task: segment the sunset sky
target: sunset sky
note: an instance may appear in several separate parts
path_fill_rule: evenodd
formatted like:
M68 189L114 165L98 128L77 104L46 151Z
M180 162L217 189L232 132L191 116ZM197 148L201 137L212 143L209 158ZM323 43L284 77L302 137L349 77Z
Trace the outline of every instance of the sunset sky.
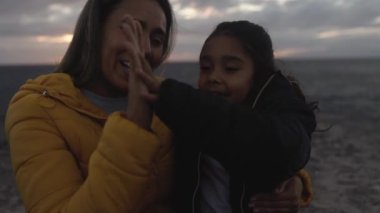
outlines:
M188 60L196 60L203 42L206 37L219 22L226 20L238 20L245 19L263 25L271 35L277 57L286 58L340 58L363 57L380 57L380 0L171 0L177 20L178 30L176 44L170 58L171 61ZM86 0L0 0L0 64L25 64L58 63L72 37L72 32L77 18Z

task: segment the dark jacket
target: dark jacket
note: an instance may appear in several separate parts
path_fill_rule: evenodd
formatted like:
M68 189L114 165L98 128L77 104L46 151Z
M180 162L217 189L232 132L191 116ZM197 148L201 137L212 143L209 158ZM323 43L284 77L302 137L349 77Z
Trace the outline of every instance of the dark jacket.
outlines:
M195 89L185 84L169 79L163 82L160 91L160 98L155 107L155 111L160 118L173 132L176 137L176 181L175 186L178 212L190 212L193 208L197 209L197 195L199 176L199 160L202 154L210 155L220 162L230 174L231 180L230 184L231 202L234 212L241 212L241 209L247 209L248 196L255 193L272 191L278 184L296 174L309 160L311 147L310 143L311 135L315 128L316 124L314 113L301 97L297 95L288 80L281 73L276 73L264 84L255 87L253 93L258 100L253 110L251 107L230 103L222 98Z

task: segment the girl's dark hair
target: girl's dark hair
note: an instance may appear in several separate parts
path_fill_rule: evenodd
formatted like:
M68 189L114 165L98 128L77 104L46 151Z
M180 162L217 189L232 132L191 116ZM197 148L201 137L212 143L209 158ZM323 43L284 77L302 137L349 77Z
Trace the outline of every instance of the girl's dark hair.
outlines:
M206 41L216 36L229 36L238 40L241 45L246 53L250 57L253 62L255 71L251 91L245 101L243 101L243 105L252 105L255 101L255 97L257 97L259 89L264 85L266 81L276 70L273 51L271 39L269 35L263 27L254 23L247 21L233 21L231 22L224 22L220 23L210 35Z
M273 51L271 39L269 35L262 26L252 23L248 21L235 21L231 22L224 22L220 23L207 39L206 41L215 36L224 35L230 36L237 39L240 43L246 52L251 58L254 63L255 75L254 79L262 79L268 77L276 71Z
M256 95L257 90L262 87L270 76L278 70L275 64L274 54L272 42L270 36L262 26L248 21L234 21L230 22L224 22L220 23L207 39L206 41L216 36L224 35L233 37L238 40L243 48L246 52L246 54L250 56L253 62L255 71L252 91L247 99L243 104L252 104ZM293 88L296 94L306 102L306 100L297 80L291 76L286 76ZM317 102L312 102L308 105L314 110L317 109Z
M287 80L288 79L294 90L297 95L302 98L302 100L306 102L306 98L302 90L298 81L294 76L290 75L286 75ZM314 111L317 110L319 110L318 103L319 105L318 101L313 101L308 103L309 107Z
M107 18L113 11L123 0L88 0L85 5L80 15L75 28L73 38L63 58L57 67L56 72L61 72L69 74L73 79L76 86L80 87L88 83L99 76L101 72L101 62L102 34L105 22ZM174 17L171 6L168 0L151 0L153 1L157 1L164 13L166 18L166 32L167 32L164 43L164 52L162 56L162 60L166 59L170 52L172 47L174 30Z

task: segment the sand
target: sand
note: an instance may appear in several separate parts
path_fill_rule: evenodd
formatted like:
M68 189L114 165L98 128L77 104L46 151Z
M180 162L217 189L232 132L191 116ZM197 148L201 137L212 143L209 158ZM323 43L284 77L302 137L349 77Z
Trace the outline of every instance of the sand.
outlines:
M380 140L379 133L371 132L357 134L354 130L350 131L338 124L326 133L316 133L314 138L312 156L307 168L313 179L313 187L315 191L315 196L311 206L301 211L305 213L338 213L343 212L356 213L375 213L380 212L380 154L380 150L377 144ZM0 147L0 169L1 173L0 194L0 212L5 213L15 213L24 212L16 189L14 183L7 146ZM357 126L363 128L362 123L358 123ZM372 134L378 134L374 137L368 137ZM363 141L367 138L372 138L371 140ZM351 136L356 134L356 138ZM369 126L368 129L373 128Z

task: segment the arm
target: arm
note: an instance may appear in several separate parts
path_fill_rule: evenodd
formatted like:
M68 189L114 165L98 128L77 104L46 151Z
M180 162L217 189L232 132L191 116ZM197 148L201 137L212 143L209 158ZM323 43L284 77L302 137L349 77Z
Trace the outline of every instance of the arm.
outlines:
M160 144L157 137L124 118L122 114L118 113L112 114L107 121L97 147L90 158L87 178L83 177L74 156L70 151L63 137L57 128L53 119L36 103L36 99L28 96L11 105L7 114L6 127L10 144L12 161L17 184L27 212L138 212L142 204L145 189L151 174L151 166Z
M313 191L311 179L310 175L307 171L303 169L298 172L297 175L300 179L302 182L302 192L301 197L299 203L300 203L300 207L305 208L309 206L313 198Z
M196 90L189 86L172 80L166 80L161 85L159 92L159 100L156 104L156 113L173 131L177 135L183 135L194 138L192 145L207 150L229 170L236 169L244 174L245 180L253 180L258 183L267 183L271 186L292 176L305 165L309 157L310 147L310 137L315 125L314 115L301 100L291 93L290 84L286 94L288 99L284 102L282 97L284 89L276 89L281 92L263 103L265 108L253 111L250 108L230 103L221 98ZM255 186L260 188L263 184Z
M145 129L150 130L150 126L152 121L153 112L149 104L142 98L141 93L147 92L147 86L141 81L136 74L137 71L149 73L152 73L152 70L149 64L146 60L144 55L145 55L142 51L143 47L142 40L143 39L142 32L142 27L138 21L132 17L127 15L124 20L128 24L122 24L121 29L127 38L131 38L132 41L127 40L124 44L126 48L125 53L128 57L130 63L128 73L129 76L128 81L128 105L126 111L126 115L128 119L132 121L141 127Z
M255 212L264 212L262 213L271 212L298 212L299 208L303 208L307 207L310 203L312 199L312 188L310 178L308 173L304 170L300 170L297 175L288 180L283 182L276 188L274 192L266 194L257 194L251 197L249 204L249 207L255 210Z

